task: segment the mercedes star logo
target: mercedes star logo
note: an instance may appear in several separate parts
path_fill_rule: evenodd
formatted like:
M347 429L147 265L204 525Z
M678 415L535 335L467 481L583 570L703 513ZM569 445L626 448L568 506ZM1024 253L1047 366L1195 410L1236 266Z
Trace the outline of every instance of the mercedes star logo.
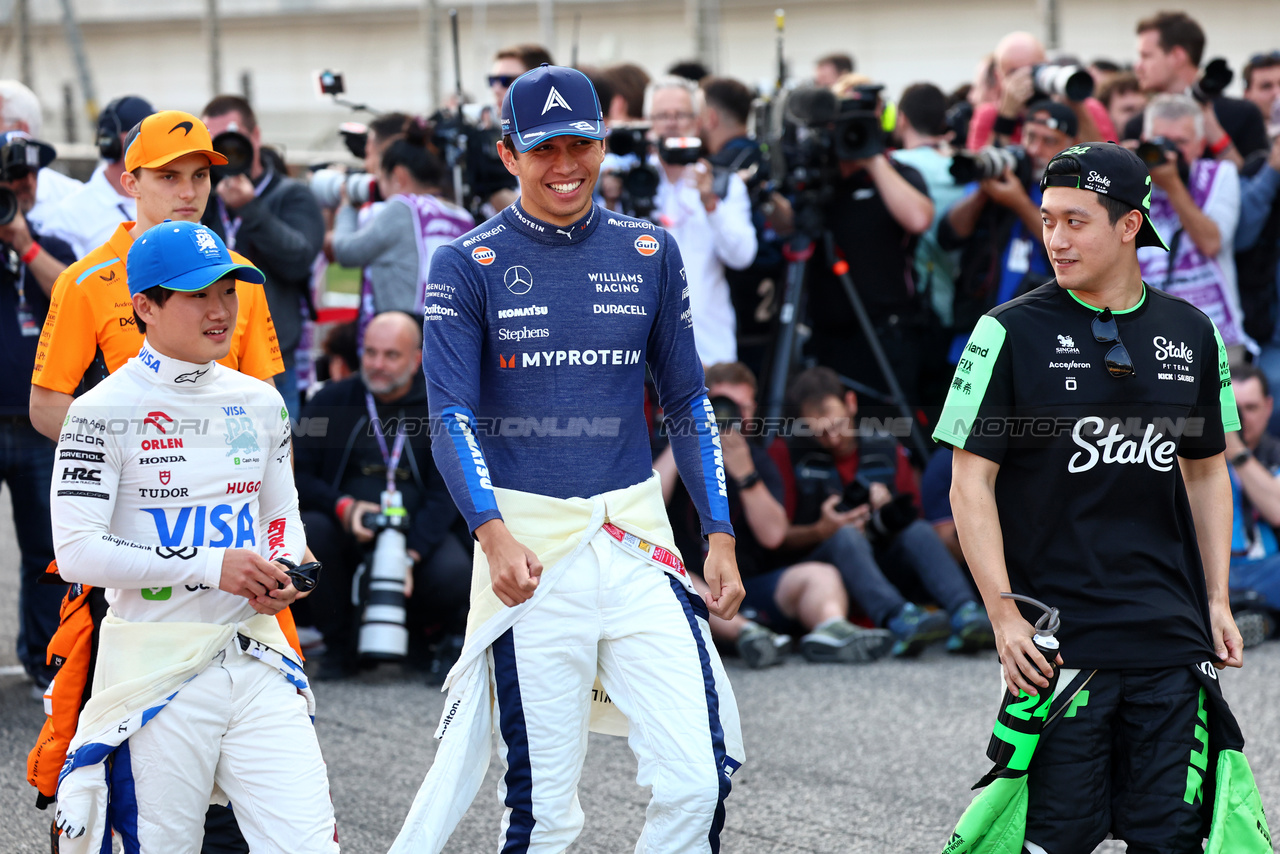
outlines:
M528 293L532 286L532 274L527 268L521 265L517 265L508 268L504 275L504 282L509 291L516 295L523 295Z

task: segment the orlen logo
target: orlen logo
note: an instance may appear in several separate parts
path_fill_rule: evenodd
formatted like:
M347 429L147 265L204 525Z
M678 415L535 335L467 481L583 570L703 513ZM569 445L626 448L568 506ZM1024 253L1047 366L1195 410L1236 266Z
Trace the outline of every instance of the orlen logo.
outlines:
M651 256L656 253L659 249L660 244L656 237L648 234L644 234L635 239L634 246L638 253L646 257Z
M496 254L492 249L482 246L477 246L471 251L472 258L478 263L483 266L489 266L496 260Z
M167 434L166 425L174 423L172 418L162 411L153 411L148 413L146 417L143 421L144 425L149 424L153 425L162 434Z

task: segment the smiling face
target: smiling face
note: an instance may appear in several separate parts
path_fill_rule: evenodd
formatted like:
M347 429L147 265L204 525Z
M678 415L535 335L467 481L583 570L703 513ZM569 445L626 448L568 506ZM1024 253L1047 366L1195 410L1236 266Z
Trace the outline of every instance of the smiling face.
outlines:
M549 138L528 151L517 155L499 141L498 151L508 171L519 178L521 183L520 204L529 215L559 226L570 225L584 215L592 204L592 193L600 172L604 154L604 141L578 136L561 135Z
M1136 264L1135 242L1143 216L1134 210L1113 224L1095 192L1067 187L1051 187L1045 188L1041 208L1044 242L1060 286L1072 290L1093 290L1116 273Z
M146 324L146 333L149 343L160 353L183 361L200 364L223 358L228 354L238 311L236 280L226 277L198 291L171 293L163 305L153 302L143 292L133 297L134 309Z

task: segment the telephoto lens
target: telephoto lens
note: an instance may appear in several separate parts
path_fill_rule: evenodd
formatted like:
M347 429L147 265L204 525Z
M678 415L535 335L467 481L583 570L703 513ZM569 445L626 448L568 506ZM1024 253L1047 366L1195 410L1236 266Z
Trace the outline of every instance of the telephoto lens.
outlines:
M1140 143L1135 152L1148 168L1160 165L1166 162L1165 152L1177 153L1177 145L1166 137L1160 136Z
M252 167L254 154L252 141L240 131L227 130L213 138L212 143L214 150L226 157L228 162L224 165L215 165L210 168L211 177L214 184L226 177L250 173Z
M1091 96L1094 90L1094 80L1089 71L1078 66L1054 65L1045 64L1034 66L1032 71L1033 81L1037 91L1046 95L1063 95L1073 102L1080 102Z
M975 152L958 152L954 156L950 172L957 183L964 184L987 179L1000 177L1006 170L1017 171L1020 150L1015 147L1004 147L986 146Z
M6 225L13 221L19 210L18 201L16 196L12 191L7 188L0 187L0 226Z

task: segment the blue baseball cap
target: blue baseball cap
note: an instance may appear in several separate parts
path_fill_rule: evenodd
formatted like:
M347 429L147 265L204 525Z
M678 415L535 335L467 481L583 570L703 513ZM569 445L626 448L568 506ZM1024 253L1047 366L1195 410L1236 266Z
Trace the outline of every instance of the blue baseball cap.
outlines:
M253 265L236 263L223 242L214 231L199 223L166 221L147 230L134 242L128 253L126 268L130 294L135 295L155 286L182 292L198 291L233 273L237 280L258 284L265 283L265 275Z
M605 138L606 130L598 97L593 85L583 73L572 68L544 64L516 78L509 88L502 105L502 128L504 135L509 134L517 151L522 153L551 137L563 135L580 136L600 140Z

